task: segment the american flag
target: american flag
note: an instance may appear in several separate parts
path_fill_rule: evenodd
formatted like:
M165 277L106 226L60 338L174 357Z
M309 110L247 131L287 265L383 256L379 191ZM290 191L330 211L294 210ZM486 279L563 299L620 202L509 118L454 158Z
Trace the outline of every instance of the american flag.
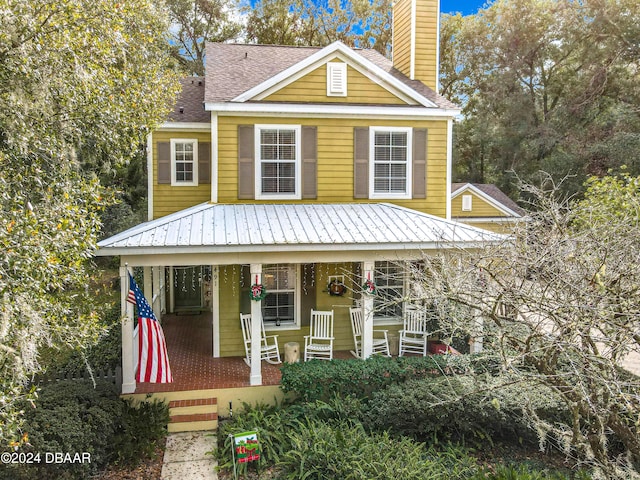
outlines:
M129 292L127 302L137 305L138 313L138 368L135 380L139 382L162 383L171 383L173 380L168 358L164 333L150 306L131 274L129 274Z

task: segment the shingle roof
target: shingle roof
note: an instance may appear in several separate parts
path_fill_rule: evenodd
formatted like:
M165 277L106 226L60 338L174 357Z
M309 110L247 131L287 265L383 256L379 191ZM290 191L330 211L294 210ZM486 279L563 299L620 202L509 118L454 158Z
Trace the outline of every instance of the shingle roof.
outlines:
M266 45L237 44L206 43L206 62L207 82L205 93L205 102L227 102L319 51L321 47L305 47ZM360 55L397 79L427 98L441 108L452 109L458 109L456 105L436 93L421 82L411 80L393 67L392 62L376 51L371 49L352 49L355 53Z
M482 242L505 240L504 236L406 208L389 204L215 204L205 203L137 226L100 242L98 255L177 253L214 253L286 251L353 250L367 250L384 251L478 246Z
M466 183L452 183L451 190L452 194L467 185L471 185L484 193L499 203L521 216L526 215L526 211L520 207L494 184Z
M169 115L168 121L173 122L210 122L211 118L210 112L204 110L204 104L205 80L203 77L192 77L181 78L180 83L182 88L172 111Z

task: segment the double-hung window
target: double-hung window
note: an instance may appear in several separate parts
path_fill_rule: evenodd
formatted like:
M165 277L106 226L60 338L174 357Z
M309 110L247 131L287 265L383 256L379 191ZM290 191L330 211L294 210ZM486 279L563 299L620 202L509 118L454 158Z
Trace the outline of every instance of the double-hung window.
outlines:
M411 198L412 129L401 127L370 127L370 149L370 198Z
M394 262L384 261L375 262L374 281L376 286L377 294L374 298L374 321L379 322L396 322L401 321L403 312L403 302L405 291L405 268L403 264Z
M262 314L266 329L270 326L291 326L296 325L297 275L297 270L295 265L291 264L276 264L272 265L264 265L262 273L262 281L268 295L262 300Z
M171 139L171 184L175 186L197 186L198 182L198 142L194 139Z
M256 156L256 179L255 183L256 191L255 199L301 199L301 127L297 125L256 125Z

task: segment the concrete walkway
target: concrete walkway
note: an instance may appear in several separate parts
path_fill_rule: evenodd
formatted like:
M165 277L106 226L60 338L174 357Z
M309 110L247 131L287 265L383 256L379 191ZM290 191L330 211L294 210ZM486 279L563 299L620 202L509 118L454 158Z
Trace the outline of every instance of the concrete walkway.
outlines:
M173 433L168 435L164 454L161 480L217 480L218 476L214 469L217 464L212 455L206 455L206 452L212 451L216 443L216 439L213 431L203 431L201 432L189 432Z

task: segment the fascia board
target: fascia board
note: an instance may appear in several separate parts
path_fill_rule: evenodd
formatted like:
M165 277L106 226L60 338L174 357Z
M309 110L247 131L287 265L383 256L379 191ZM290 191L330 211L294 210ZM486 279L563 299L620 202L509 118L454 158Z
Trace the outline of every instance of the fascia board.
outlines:
M365 71L358 70L377 83L381 83L370 76L372 75L425 107L438 107L434 103L392 76L339 41L336 41L303 60L279 73L262 83L235 97L231 102L245 102L251 100L258 100L263 93L270 91L265 96L274 91L285 86L296 79L312 70L324 62L327 56L337 53L342 54L346 62L350 64L353 62Z
M503 237L499 240L471 241L446 243L440 242L428 242L411 244L401 243L357 244L306 244L286 245L282 244L266 245L218 246L163 247L102 247L97 250L95 256L117 256L203 254L238 254L249 253L253 254L264 253L303 252L309 253L318 252L332 252L338 250L342 252L366 252L413 251L418 252L448 249L461 249L480 248L490 244L498 244L504 241Z
M520 218L521 216L481 190L472 184L468 183L466 185L460 188L452 195L452 199L460 195L464 191L469 190L484 200L488 203L502 212L507 215Z
M220 114L235 115L247 115L258 114L276 116L318 117L323 116L342 117L365 116L369 118L376 118L403 117L407 119L443 119L454 118L460 113L459 109L428 108L416 106L380 106L320 104L250 103L219 102L206 104L206 109Z
M196 130L209 131L211 128L211 122L164 122L155 130L173 130L177 131L192 130L190 131Z

